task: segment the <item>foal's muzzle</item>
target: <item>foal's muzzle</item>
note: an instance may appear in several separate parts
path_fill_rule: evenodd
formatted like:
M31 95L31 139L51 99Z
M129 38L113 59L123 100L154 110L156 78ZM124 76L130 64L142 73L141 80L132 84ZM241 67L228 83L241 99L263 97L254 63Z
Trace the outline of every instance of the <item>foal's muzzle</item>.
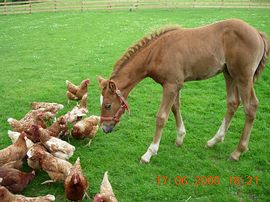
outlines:
M108 133L112 132L112 131L114 127L115 126L109 125L105 125L103 124L101 128L102 128L103 132Z

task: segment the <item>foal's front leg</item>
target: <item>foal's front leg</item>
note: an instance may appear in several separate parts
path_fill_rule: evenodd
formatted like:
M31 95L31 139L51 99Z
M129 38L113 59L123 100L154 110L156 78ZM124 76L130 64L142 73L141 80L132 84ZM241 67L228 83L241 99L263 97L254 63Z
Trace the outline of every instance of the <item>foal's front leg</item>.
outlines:
M141 158L141 163L149 163L152 156L157 154L159 147L160 140L162 135L162 129L163 129L168 118L169 113L174 102L178 91L177 86L173 85L164 85L163 88L163 96L161 104L156 120L156 128L154 136L153 141L146 152Z

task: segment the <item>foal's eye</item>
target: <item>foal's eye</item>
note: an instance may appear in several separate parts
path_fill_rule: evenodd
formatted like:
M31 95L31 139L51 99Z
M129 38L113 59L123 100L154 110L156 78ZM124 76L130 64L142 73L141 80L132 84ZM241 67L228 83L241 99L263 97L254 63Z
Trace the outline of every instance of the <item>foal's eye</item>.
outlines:
M104 106L106 110L110 110L111 108L111 104L104 104Z

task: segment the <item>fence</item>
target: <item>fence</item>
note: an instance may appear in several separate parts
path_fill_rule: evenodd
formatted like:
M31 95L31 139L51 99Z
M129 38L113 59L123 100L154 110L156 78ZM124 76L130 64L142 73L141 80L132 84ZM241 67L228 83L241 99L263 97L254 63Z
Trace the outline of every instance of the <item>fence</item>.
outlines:
M126 9L130 10L139 9L148 9L163 8L167 9L172 8L234 8L270 8L270 4L269 0L31 0L11 2L4 0L4 2L0 2L0 15L15 14L24 13L47 12L74 11L106 10Z

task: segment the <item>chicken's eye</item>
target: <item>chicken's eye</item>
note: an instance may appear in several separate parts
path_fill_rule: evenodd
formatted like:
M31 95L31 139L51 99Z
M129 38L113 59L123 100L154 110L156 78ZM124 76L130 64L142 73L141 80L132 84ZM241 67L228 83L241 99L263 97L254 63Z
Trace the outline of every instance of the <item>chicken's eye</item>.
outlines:
M111 108L111 104L104 104L104 106L106 110L110 110Z

